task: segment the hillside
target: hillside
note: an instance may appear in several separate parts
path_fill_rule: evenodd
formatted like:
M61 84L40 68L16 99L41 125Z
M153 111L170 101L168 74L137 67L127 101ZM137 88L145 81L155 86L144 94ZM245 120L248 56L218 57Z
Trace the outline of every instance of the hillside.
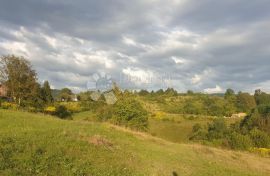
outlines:
M270 175L270 159L261 157L247 153L223 150L197 145L178 144L169 142L158 138L152 137L146 134L133 132L122 128L102 123L97 123L78 121L69 121L61 120L48 116L23 112L17 112L4 110L0 110L0 175L174 175L246 175Z

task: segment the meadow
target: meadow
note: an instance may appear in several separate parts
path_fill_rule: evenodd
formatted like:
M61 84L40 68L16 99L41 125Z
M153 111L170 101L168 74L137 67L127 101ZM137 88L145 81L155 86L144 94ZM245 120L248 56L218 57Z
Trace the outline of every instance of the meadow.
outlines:
M257 175L266 176L270 174L270 159L246 152L224 150L195 144L182 144L170 142L166 140L154 137L146 133L136 132L106 123L92 122L74 118L74 120L62 120L48 115L9 110L0 110L0 175L194 175L198 176L209 175Z

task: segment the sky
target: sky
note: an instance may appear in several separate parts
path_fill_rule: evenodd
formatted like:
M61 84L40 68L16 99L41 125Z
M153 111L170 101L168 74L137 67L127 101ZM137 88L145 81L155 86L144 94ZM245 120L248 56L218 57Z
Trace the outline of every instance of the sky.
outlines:
M162 88L172 87L181 92L191 90L209 93L215 93L224 92L227 88L249 92L259 88L270 93L270 0L258 0L254 1L240 0L138 0L42 0L0 0L0 55L14 54L29 59L38 74L39 81L49 80L53 88L59 88L68 87L75 91L83 91L88 89L87 83L97 81L96 77L114 80L122 89L141 89L156 90Z

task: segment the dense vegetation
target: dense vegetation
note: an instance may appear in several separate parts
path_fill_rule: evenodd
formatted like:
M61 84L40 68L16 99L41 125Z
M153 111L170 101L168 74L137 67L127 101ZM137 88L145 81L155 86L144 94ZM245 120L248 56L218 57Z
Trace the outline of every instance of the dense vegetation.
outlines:
M242 112L249 112L256 107L256 101L255 97L247 93L240 92L236 95L232 89L228 89L224 95L211 95L199 93L195 93L190 91L184 94L178 94L173 88L169 88L165 91L161 90L154 92L149 92L145 90L140 91L137 95L144 96L145 100L152 101L159 104L160 107L164 112L182 114L206 115L213 116L230 116L235 113Z
M209 124L207 127L203 127L199 124L194 125L193 130L193 136L189 139L194 140L206 140L219 145L232 148L232 149L236 149L247 150L253 147L260 148L270 148L270 105L259 105L253 109L251 113L242 120L238 122L234 123L229 126L227 126L223 118L219 118L215 119L213 123Z

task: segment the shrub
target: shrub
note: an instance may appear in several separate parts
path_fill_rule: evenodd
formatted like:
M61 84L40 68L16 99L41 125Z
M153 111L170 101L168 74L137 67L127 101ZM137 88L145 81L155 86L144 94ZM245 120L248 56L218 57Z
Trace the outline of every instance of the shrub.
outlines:
M69 111L73 113L82 111L82 108L81 108L79 103L77 102L65 102L60 104L64 106L67 108L68 112Z
M161 111L157 111L155 114L155 118L159 119L159 120L163 119L166 114L165 113Z
M30 112L38 112L38 109L34 107L30 106L25 108L27 109L26 110Z
M270 149L266 148L250 148L249 151L255 153L256 153L262 156L269 157L270 155Z
M253 141L253 142L256 147L263 148L268 148L270 145L270 138L266 133L262 131L257 129L254 129L250 131L250 136Z
M194 133L197 132L202 129L202 128L201 124L197 123L193 126L192 132L193 130Z
M50 114L54 114L56 111L56 107L52 106L49 106L45 108L44 111L46 113Z
M143 108L139 102L131 98L127 98L129 99L122 99L117 102L114 107L113 112L113 121L117 124L127 126L134 129L141 130L146 130L148 126L148 122L147 111Z
M252 147L252 141L248 135L244 135L234 132L233 132L230 137L229 142L230 145L232 149L246 150Z
M207 130L203 128L198 129L196 132L193 132L191 138L190 136L189 140L206 140L207 138Z
M57 106L55 111L53 115L55 115L62 119L70 119L72 114L70 111L68 111L66 107L62 105L58 105L60 106Z
M100 107L96 110L96 113L99 120L104 121L106 121L112 118L113 114L113 110L111 106L102 106Z
M208 131L208 139L211 140L216 139L225 138L228 132L228 128L227 127L224 119L222 118L218 118L214 120L212 124L209 124Z
M15 109L13 110L17 109L18 109L18 108L17 104L8 102L2 102L1 105L2 108L5 109Z

